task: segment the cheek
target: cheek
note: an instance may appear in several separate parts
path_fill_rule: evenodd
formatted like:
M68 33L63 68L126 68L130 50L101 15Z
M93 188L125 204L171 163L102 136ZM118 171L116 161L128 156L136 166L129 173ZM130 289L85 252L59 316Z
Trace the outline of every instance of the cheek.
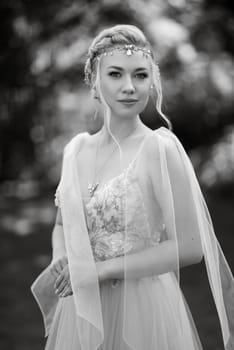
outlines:
M148 99L150 95L150 85L148 84L146 85L140 89L139 90L140 98L143 100L148 100Z
M109 84L108 82L103 81L101 85L101 89L103 96L107 102L108 101L111 100L115 95L113 87L113 84Z
M139 110L140 108L140 112L138 113L140 113L144 110L148 103L149 99L149 95L147 95L143 98L142 98L140 106Z
M145 108L148 102L150 95L150 86L147 85L144 89L141 89L140 94L140 102L141 100L140 106L141 112Z

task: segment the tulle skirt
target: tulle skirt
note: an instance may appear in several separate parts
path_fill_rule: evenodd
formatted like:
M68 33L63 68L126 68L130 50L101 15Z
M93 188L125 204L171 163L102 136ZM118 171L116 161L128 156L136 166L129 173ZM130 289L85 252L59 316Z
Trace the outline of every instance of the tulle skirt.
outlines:
M124 300L124 293L126 293L123 281L114 285L112 281L106 281L100 284L100 292L103 316L104 334L104 343L97 350L201 350L202 348L198 335L189 310L181 291L173 274L165 274L157 277L148 277L130 283L128 289L128 297ZM64 298L60 298L57 307L47 341L45 350L86 350L81 348L77 328L77 322L73 297L71 296ZM180 305L178 305L178 289L180 294ZM178 306L180 311L180 319L178 319ZM127 316L124 319L124 307Z

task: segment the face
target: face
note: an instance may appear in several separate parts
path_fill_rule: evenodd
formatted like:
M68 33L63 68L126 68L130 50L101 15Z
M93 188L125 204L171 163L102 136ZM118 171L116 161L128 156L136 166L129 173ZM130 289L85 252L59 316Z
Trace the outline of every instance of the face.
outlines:
M151 66L150 59L142 55L142 52L134 52L131 56L127 56L124 52L113 51L113 55L102 56L100 64L100 83L102 94L106 102L109 106L112 112L112 116L123 117L127 118L136 116L143 111L147 104L150 92L150 87L152 83L151 72Z

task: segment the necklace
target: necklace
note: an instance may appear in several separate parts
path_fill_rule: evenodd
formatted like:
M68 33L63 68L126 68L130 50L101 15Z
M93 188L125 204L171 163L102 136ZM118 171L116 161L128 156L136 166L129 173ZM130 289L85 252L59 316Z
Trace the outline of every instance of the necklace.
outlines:
M100 135L99 140L96 148L95 157L95 161L94 174L94 178L92 182L88 184L88 189L91 197L93 197L93 196L99 185L99 182L96 181L96 177L105 166L108 162L112 155L113 155L117 148L117 146L115 147L99 169L98 171L96 170L97 156L100 145L101 137ZM132 130L132 131L123 138L121 144L129 136L137 129L138 125Z

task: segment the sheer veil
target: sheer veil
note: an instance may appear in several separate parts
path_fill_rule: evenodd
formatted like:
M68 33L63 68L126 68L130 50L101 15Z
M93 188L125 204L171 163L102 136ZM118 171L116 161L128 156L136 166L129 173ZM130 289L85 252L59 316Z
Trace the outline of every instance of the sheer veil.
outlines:
M186 325L184 321L185 315L182 297L179 286L179 273L180 257L183 239L192 240L198 237L201 243L210 284L220 321L225 349L233 350L234 316L234 280L219 244L215 236L210 216L190 161L177 137L170 131L165 128L160 128L149 135L142 146L142 150L138 155L134 164L134 172L142 184L141 192L131 176L131 186L135 186L142 199L143 206L141 212L134 212L134 204L128 195L131 166L124 174L123 180L125 191L125 237L127 243L134 225L142 228L142 242L146 242L153 234L157 238L157 234L162 237L164 230L170 239L174 239L177 249L175 259L177 268L169 274L149 277L142 279L145 291L149 290L151 278L158 279L170 288L171 283L176 279L178 283L178 287L172 301L177 307L174 317L178 320L182 334ZM64 225L64 230L77 318L77 329L83 350L95 350L103 343L104 335L99 286L96 269L85 221L83 205L81 199L78 168L74 165L79 148L88 133L84 133L77 136L67 145L64 153L63 166L61 180L58 187L60 194L61 207ZM123 328L123 337L128 345L135 350L141 350L141 344L137 342L137 335L144 331L144 327L136 329L132 320L138 316L136 305L138 289L137 284L137 279L133 280L128 267L127 251L125 257L124 319ZM57 296L53 295L52 284L48 282L48 267L33 284L32 291L38 302L44 316L46 335L48 334L57 302ZM162 221L155 222L155 211L162 212ZM137 250L141 250L144 246L138 245ZM176 172L173 164L178 164ZM159 244L160 239L154 241Z
M168 179L164 186L164 196L167 188L171 188L172 198L169 207L167 204L166 209L175 213L175 235L179 241L182 234L182 241L187 235L194 234L200 238L207 272L210 285L219 317L225 348L229 350L233 349L234 345L234 280L231 272L215 234L210 215L190 161L187 155L177 137L171 132L161 127L158 132L158 145L161 155L160 163L163 164L161 174ZM173 157L181 166L181 172L178 174L183 181L176 177L176 172L170 170L170 162ZM181 184L180 191L176 191L176 185ZM180 210L186 210L186 219ZM185 207L180 208L184 197ZM178 248L178 256L180 256L180 245ZM181 217L185 219L181 221Z

